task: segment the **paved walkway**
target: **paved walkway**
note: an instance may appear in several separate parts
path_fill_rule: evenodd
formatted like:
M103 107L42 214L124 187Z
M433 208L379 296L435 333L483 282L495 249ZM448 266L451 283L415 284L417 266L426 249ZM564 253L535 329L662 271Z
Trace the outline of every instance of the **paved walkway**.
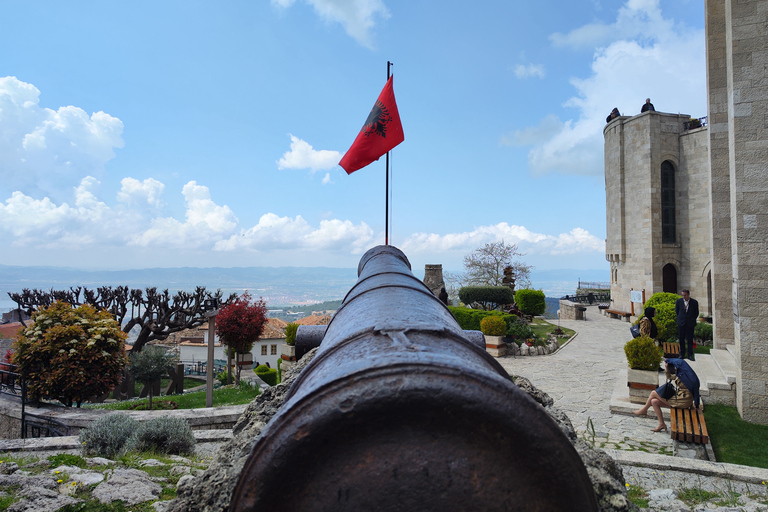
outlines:
M652 413L648 418L612 414L609 409L619 370L627 367L623 346L631 338L630 323L602 316L596 307L588 307L587 321L561 320L560 326L577 331L577 336L553 355L514 358L510 356L498 360L510 374L526 377L537 387L549 394L554 400L556 405L568 415L579 436L591 442L594 428L595 447L623 450L639 450L660 454L673 455L673 442L668 433L654 433L650 431L658 424Z

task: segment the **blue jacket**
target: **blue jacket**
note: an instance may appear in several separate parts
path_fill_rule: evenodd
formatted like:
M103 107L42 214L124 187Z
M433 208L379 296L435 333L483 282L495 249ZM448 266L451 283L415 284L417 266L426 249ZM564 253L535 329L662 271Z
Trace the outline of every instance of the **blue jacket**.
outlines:
M667 363L675 367L677 376L689 391L693 394L694 400L694 404L698 409L700 401L700 392L699 394L700 383L699 379L693 370L684 359L666 359L666 363Z

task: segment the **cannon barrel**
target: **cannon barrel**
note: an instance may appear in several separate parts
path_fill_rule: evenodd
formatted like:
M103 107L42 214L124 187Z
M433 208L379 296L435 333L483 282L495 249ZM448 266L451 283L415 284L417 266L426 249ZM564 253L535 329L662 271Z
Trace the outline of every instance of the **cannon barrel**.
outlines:
M453 511L540 510L597 511L597 502L583 462L563 432L536 402L514 385L497 361L465 336L448 309L411 272L407 257L393 246L377 246L363 255L358 268L359 278L329 324L317 354L293 383L281 408L261 434L246 461L233 494L230 511L284 510L289 511Z

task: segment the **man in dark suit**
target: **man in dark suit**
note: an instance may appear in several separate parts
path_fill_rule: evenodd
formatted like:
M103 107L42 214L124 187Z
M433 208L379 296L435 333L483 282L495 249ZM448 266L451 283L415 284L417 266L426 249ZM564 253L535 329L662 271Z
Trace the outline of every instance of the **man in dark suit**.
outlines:
M694 328L698 319L699 313L698 303L695 299L691 299L689 290L682 290L682 297L676 301L675 307L676 321L678 330L680 347L680 358L685 358L687 353L688 360L694 360L693 347L693 338Z

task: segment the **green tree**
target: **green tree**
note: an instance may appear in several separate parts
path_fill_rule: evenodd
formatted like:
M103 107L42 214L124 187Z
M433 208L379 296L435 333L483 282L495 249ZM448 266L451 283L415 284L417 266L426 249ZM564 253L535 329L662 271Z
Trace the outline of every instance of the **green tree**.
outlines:
M467 305L478 304L485 310L491 310L496 309L504 305L513 303L515 299L514 294L511 288L504 286L466 286L459 289L459 297L462 302Z
M222 342L238 354L250 353L254 344L260 337L267 319L267 309L265 303L262 299L253 302L251 295L246 291L232 303L227 305L220 310L216 318L216 330ZM240 365L236 365L236 374L235 383L239 385L241 369Z
M150 345L138 353L131 353L129 369L135 380L148 387L149 391L149 409L152 410L153 388L153 384L164 376L175 362L175 358L163 348L158 346Z
M526 314L531 315L542 315L546 309L546 303L544 291L539 290L521 289L516 292L515 298L518 308Z
M126 336L109 313L105 311L98 311L87 304L74 308L68 303L57 301L48 307L39 310L32 315L33 324L24 329L15 342L13 360L27 380L31 396L38 398L57 399L67 406L75 404L79 407L86 399L107 393L119 383L126 361L124 340Z

